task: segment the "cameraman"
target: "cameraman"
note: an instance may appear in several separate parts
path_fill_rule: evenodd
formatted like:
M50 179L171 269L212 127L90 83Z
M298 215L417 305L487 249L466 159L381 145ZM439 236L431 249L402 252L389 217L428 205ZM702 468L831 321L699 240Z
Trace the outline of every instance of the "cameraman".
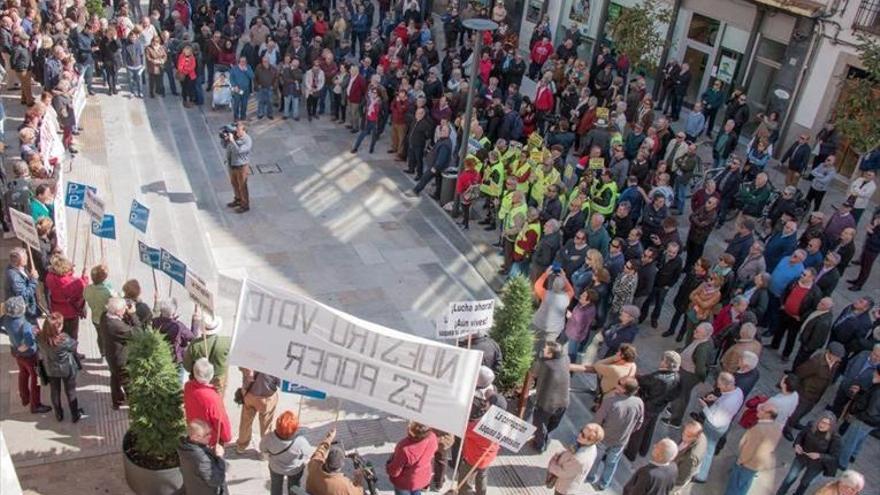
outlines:
M331 428L316 449L309 461L307 471L308 469L306 490L309 495L363 495L364 492L359 483L359 473L355 472L355 483L348 479L342 471L345 461L345 451L338 445L333 444L336 434L336 428Z
M236 208L236 213L243 213L249 211L249 195L247 185L249 170L250 154L252 147L252 138L247 134L244 122L240 121L236 123L233 131L223 131L224 144L226 148L230 179L234 195L234 200L226 205L231 208Z

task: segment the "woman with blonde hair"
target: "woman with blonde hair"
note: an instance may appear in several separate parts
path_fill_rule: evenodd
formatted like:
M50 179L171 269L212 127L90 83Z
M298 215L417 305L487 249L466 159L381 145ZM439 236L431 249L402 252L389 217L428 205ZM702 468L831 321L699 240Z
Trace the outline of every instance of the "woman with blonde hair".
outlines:
M601 253L597 250L592 248L587 250L584 260L584 264L574 272L571 276L572 283L575 288L577 294L580 294L586 288L592 285L592 281L595 273L600 269L604 267L604 259Z
M57 254L50 259L49 269L46 277L45 284L49 294L50 306L50 312L59 313L63 318L63 331L75 340L78 340L79 320L85 316L85 303L82 292L89 283L89 278L84 268L78 278L74 274L74 264L62 254Z

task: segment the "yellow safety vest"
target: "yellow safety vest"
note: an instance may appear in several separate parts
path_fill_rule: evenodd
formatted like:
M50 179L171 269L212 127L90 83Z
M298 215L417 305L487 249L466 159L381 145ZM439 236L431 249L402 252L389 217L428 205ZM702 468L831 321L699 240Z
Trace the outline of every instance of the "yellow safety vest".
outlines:
M543 167L538 167L533 173L536 177L536 178L532 186L530 195L537 205L542 205L545 193L548 186L560 182L560 174L555 168L551 168L551 172L544 172Z
M596 186L597 182L594 182L591 188L591 194L590 207L593 213L599 213L605 215L606 217L613 212L616 202L618 194L616 183L613 181L600 185L597 189ZM607 205L595 201L602 197L608 189L611 191L611 196Z
M503 190L502 195L498 212L498 218L502 220L502 224L512 206L512 195L514 191Z
M503 163L499 161L486 168L480 188L481 193L485 194L491 197L496 198L500 196L502 192L502 188L506 178L505 168Z
M520 181L520 179L528 175L531 171L531 166L528 160L514 164L512 168L511 175L517 178L517 183L516 190L522 191L523 193L527 193L530 185L528 180Z
M514 251L516 255L522 257L526 252L519 246L519 242L524 239L525 239L529 232L535 232L536 236L536 242L540 240L541 234L541 227L539 222L534 222L526 225L521 229L516 238L514 244Z
M525 203L515 206L511 206L509 211L504 218L503 227L504 230L508 230L514 227L516 222L515 221L517 217L521 216L525 217L527 215L528 207Z

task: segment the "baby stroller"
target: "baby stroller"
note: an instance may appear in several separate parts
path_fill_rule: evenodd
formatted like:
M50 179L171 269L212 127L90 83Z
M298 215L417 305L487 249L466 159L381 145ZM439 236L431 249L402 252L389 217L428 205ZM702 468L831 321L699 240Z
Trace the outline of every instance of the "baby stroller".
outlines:
M232 88L229 79L228 71L217 72L212 88L212 109L215 110L222 107L232 110Z

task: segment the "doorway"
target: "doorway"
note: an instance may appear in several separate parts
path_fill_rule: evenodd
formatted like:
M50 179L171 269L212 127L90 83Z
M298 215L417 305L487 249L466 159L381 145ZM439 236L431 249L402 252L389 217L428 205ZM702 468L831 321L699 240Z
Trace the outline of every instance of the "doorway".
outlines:
M692 104L700 99L699 91L707 68L710 54L704 51L689 45L686 49L683 59L683 62L688 64L692 75L685 97L685 101Z

